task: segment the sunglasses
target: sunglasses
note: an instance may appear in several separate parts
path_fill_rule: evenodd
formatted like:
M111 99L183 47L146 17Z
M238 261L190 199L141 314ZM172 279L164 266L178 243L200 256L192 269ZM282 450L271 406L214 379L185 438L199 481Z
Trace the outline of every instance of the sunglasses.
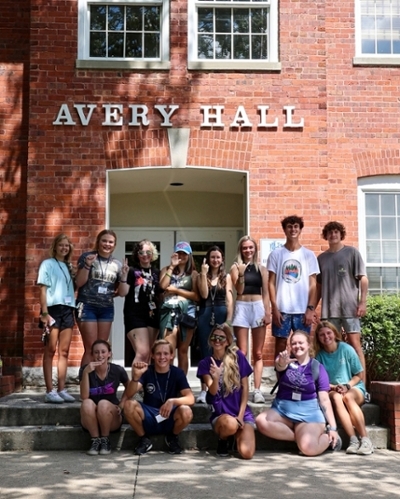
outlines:
M154 253L151 251L138 251L138 254L141 256L150 256Z
M210 336L210 341L216 341L223 342L227 340L226 336L223 336L214 334Z

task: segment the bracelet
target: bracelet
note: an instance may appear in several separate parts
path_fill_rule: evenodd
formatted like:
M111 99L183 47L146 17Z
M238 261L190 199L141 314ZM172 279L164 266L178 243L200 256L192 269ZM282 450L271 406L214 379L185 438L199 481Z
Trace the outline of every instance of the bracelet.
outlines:
M41 316L45 317L49 315L48 312L41 312Z
M90 270L91 268L89 265L88 267L85 263L84 267L86 270Z
M166 276L170 278L171 280L172 276L173 275L171 275L166 272L165 275Z
M239 278L243 278L244 276L244 274L242 275L239 274Z
M127 280L121 280L118 282L123 283L127 283Z

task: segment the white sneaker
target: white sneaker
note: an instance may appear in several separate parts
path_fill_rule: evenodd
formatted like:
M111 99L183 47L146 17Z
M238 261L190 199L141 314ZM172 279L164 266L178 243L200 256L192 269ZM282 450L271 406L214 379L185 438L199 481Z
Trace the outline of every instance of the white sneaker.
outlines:
M207 392L203 390L202 390L198 396L197 395L196 401L197 403L206 404L206 398Z
M53 390L51 391L46 393L45 396L45 402L48 403L53 403L60 404L64 403L64 399L59 396L55 390Z
M253 402L256 403L265 403L265 399L263 395L260 390L261 389L255 389L253 395Z
M357 452L358 455L369 455L373 453L374 451L373 445L370 439L366 437L363 437L361 441L361 443Z
M63 390L58 392L58 396L62 398L64 402L74 402L76 401L74 397L68 393L66 389Z
M350 439L350 443L346 451L347 454L357 454L360 447L360 442L357 438L357 440L353 439Z

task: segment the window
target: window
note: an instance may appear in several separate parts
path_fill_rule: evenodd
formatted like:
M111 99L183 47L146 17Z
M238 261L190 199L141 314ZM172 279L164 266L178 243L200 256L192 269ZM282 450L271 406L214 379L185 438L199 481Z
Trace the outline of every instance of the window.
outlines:
M370 294L378 294L384 292L400 292L400 184L388 182L386 183L361 186L361 199L360 208L362 212L362 218L360 226L364 235L362 243L364 247L364 255L366 263Z
M377 65L387 62L389 64L396 64L400 62L400 0L356 0L356 58L364 59L372 64L375 59Z
M96 0L79 0L78 36L79 38L77 67L110 68L163 69L169 69L169 0L116 0L112 1Z
M189 69L264 69L279 70L281 66L278 60L278 0L192 0L188 2L189 22L189 30L188 34L189 48Z

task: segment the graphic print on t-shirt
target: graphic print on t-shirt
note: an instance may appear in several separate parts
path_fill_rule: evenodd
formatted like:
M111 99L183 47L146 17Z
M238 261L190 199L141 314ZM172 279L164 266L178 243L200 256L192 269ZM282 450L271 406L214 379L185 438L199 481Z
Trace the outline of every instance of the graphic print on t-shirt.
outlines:
M290 284L295 284L300 281L302 271L301 264L298 260L292 259L288 259L283 263L282 268L282 279L286 282Z

